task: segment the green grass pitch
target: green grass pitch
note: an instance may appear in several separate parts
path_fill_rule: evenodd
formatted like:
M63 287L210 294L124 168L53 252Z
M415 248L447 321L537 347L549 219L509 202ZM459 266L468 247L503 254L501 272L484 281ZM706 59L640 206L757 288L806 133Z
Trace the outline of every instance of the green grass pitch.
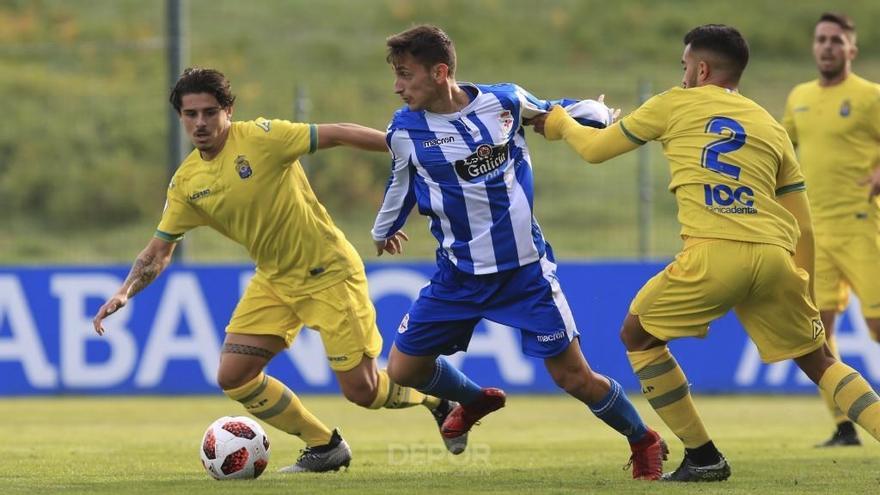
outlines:
M598 493L621 494L709 493L826 494L877 493L880 488L880 445L862 432L864 448L813 449L811 444L826 437L832 430L819 397L791 396L697 396L697 404L716 443L732 464L733 475L728 482L706 485L675 485L632 481L623 467L629 457L625 441L592 416L584 406L566 396L512 396L506 408L486 418L471 434L469 451L457 458L446 454L432 419L424 409L366 411L348 403L340 396L306 396L304 402L329 425L339 425L355 456L348 472L304 475L280 475L274 470L294 461L302 442L267 426L272 445L269 468L258 480L218 482L208 478L198 459L200 437L211 420L223 415L242 415L243 409L223 397L126 397L0 398L3 436L0 460L0 493L164 494L419 493ZM634 400L643 417L668 439L672 452L666 468L673 469L681 459L682 447L639 396Z

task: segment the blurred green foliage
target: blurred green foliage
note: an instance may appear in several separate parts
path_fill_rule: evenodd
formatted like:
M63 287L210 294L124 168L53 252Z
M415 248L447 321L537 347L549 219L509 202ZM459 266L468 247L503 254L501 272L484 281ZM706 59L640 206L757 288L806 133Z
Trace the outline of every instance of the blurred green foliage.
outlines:
M717 21L738 26L752 45L752 61L741 90L779 116L787 93L794 84L815 77L810 51L812 24L828 4L822 1L776 2L745 0L739 2L550 0L538 3L525 0L266 0L247 3L234 0L187 0L189 64L216 67L228 75L238 96L235 119L294 118L294 97L299 91L309 97L308 113L297 117L313 122L352 121L382 129L400 102L392 92L392 74L385 61L384 38L419 22L440 24L455 40L459 56L458 79L479 82L515 81L540 97L593 97L604 92L610 104L633 110L639 81L648 82L656 92L679 83L681 38L690 27ZM168 81L165 58L165 2L130 0L0 0L0 94L6 114L0 137L0 263L126 262L145 244L159 218L170 167L167 149ZM536 214L560 257L634 257L637 253L637 172L635 153L589 170L566 146L530 138L536 173ZM388 156L335 149L308 156L304 161L319 197L365 258L372 257L369 230L387 178ZM652 257L669 256L678 246L673 197L664 191L668 175L658 146L652 145ZM840 1L833 6L856 19L861 51L855 70L874 80L880 79L880 33L871 22L880 18L880 1ZM186 258L197 261L243 260L245 252L213 233L196 231L187 237ZM430 257L434 246L423 221L414 214L407 228L412 238L410 253L417 257Z

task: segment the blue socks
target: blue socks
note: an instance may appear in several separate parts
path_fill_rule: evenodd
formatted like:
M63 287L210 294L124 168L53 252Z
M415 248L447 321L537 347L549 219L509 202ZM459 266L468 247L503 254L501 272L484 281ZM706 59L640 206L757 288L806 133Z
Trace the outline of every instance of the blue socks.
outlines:
M481 387L472 381L460 371L455 368L442 357L438 357L435 363L435 367L434 374L427 384L416 388L421 392L430 395L453 401L457 401L461 404L467 404L479 398L481 394Z
M611 378L606 376L611 386L609 393L597 403L589 406L590 410L600 419L617 431L626 436L630 443L634 443L642 439L647 432L647 428L634 407L618 382Z

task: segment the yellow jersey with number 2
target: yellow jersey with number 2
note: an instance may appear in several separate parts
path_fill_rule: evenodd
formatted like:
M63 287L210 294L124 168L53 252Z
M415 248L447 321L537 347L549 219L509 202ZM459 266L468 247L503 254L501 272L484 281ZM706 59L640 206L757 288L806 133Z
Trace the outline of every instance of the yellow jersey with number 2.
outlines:
M799 234L796 219L774 199L778 195L804 189L804 179L800 171L791 142L783 127L762 107L735 91L713 85L690 88L674 88L653 97L621 121L621 128L630 140L640 144L653 140L661 142L670 166L671 178L669 189L676 195L677 207L682 236L725 239L779 245L793 253Z

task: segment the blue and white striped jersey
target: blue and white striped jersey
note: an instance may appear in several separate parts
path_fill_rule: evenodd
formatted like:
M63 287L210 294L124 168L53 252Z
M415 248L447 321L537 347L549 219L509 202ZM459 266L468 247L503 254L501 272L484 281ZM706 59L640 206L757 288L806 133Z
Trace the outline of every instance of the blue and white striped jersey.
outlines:
M485 274L511 269L540 260L545 250L545 240L533 213L533 182L531 161L521 121L548 111L553 104L570 105L574 100L540 100L515 84L477 85L469 83L458 83L474 99L466 106L454 114L437 114L425 111L412 111L405 107L396 112L388 128L386 138L392 153L392 173L371 234L375 240L387 239L401 229L414 205L418 204L419 213L428 217L430 231L439 242L438 255L448 258L459 270L474 274ZM599 112L588 124L603 127L611 121Z

